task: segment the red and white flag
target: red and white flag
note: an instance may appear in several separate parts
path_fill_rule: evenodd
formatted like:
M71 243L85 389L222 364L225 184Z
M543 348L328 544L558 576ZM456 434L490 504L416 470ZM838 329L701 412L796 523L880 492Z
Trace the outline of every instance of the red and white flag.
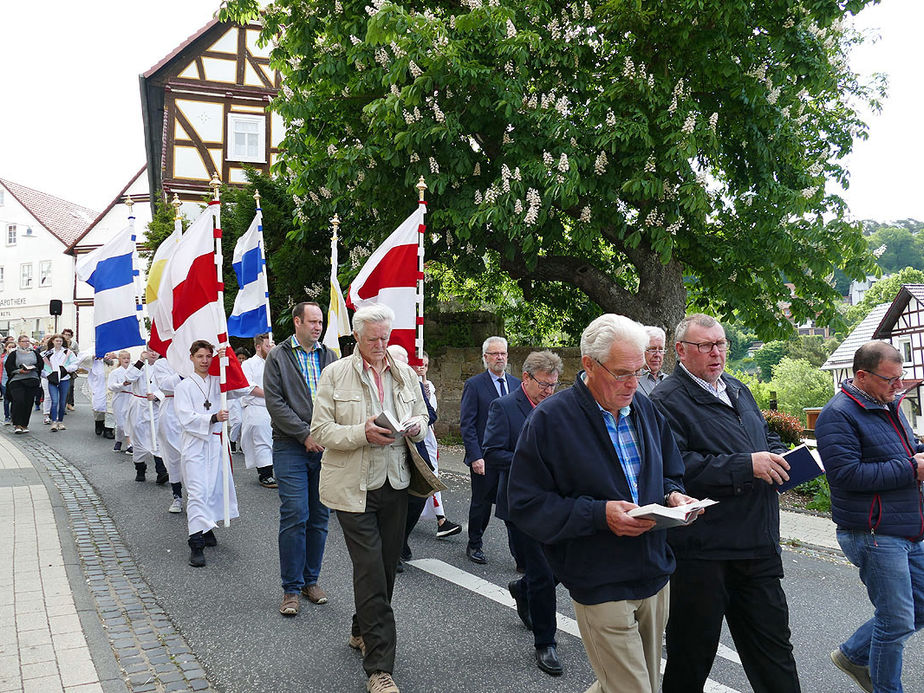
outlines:
M175 246L163 268L161 281L152 318L158 329L158 336L164 343L169 340L165 355L175 371L187 378L194 373L189 350L195 340L205 340L219 347L228 343L226 319L223 306L219 302L220 287L216 267L215 246L216 238L220 238L220 230L216 226L218 203L213 201L190 226ZM221 385L224 392L233 389L246 380L236 359L229 362L226 384Z
M396 313L389 344L397 344L406 349L411 365L418 364L416 344L418 327L422 322L423 245L419 240L425 231L424 216L426 212L426 203L420 203L412 214L374 251L347 290L346 305L354 310L366 305L385 304Z

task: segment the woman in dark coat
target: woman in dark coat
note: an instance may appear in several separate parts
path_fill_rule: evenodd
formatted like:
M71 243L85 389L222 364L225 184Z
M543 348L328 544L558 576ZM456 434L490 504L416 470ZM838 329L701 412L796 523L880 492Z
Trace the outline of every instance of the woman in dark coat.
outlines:
M11 402L11 416L15 434L28 433L28 426L31 415L33 403L41 386L40 376L43 364L42 357L38 349L33 348L29 336L22 333L17 340L17 349L8 354L4 363L4 368L7 374L6 392Z

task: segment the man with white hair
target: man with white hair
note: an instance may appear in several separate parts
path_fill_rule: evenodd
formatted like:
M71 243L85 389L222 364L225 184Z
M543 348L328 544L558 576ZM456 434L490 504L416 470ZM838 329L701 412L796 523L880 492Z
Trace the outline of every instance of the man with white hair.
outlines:
M789 464L780 456L787 448L776 433L771 432L749 389L738 380L724 373L728 344L722 325L709 315L693 314L682 319L673 334L679 366L652 394L652 400L669 422L685 464L684 482L691 493L721 500L699 522L669 532L670 544L678 560L670 598L670 616L666 633L667 662L663 682L663 693L701 692L713 665L724 617L750 683L756 693L798 693L800 686L791 642L786 598L781 585L783 570L780 554L779 499L775 486L788 479Z
M520 379L505 373L508 355L507 339L497 336L492 336L485 340L482 347L482 360L486 370L470 378L464 383L460 407L460 427L465 449L464 462L470 467L471 489L468 535L466 554L471 561L477 564L485 564L487 560L483 550L483 536L491 517L493 504L496 500L499 479L497 469L486 468L482 448L489 407L493 400L506 395L520 386ZM508 543L515 560L516 556L508 530Z
M634 398L648 340L644 327L624 316L605 314L593 321L581 335L582 370L572 387L539 403L526 420L513 456L508 485L509 515L518 529L542 543L553 573L570 592L584 647L598 681L587 690L597 693L657 693L660 674L662 635L667 618L669 580L674 570L674 558L663 531L653 531L654 521L630 517L629 510L652 503L676 506L691 502L682 485L683 462L665 419L646 397Z
M352 319L357 350L322 370L311 423L312 436L324 450L321 462L320 498L326 506L336 511L353 566L354 612L349 645L362 652L369 693L399 693L392 677L396 645L396 627L391 602L397 565L403 543L409 492L424 496L444 489L412 445L424 439L428 423L426 406L415 371L386 353L395 313L385 305L375 304L358 309ZM399 426L396 432L375 422L390 416Z
M645 352L646 369L639 380L638 389L648 397L657 385L668 376L662 370L664 358L666 334L662 328L655 326L646 326L645 330L649 339Z

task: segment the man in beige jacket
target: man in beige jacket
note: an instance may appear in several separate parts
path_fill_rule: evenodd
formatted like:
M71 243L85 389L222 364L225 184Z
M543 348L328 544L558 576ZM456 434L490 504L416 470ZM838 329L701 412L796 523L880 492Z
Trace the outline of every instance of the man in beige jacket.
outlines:
M415 443L424 439L427 428L427 411L416 375L408 365L396 362L386 352L395 313L383 304L359 308L352 319L357 347L353 354L326 367L321 375L310 429L316 441L325 448L321 462L320 497L323 504L336 511L353 565L353 581L355 608L349 645L363 652L363 666L368 677L367 690L371 693L399 693L392 677L396 645L396 628L391 604L396 568L402 546L407 512L407 496L415 466L406 442L373 422L385 410L401 423L406 437Z

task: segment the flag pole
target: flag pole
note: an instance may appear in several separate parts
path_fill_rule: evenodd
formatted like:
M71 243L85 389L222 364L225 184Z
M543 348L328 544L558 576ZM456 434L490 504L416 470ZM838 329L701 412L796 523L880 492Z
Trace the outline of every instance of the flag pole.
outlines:
M231 348L227 338L227 326L224 306L223 275L223 258L221 246L220 201L219 191L221 182L216 171L212 176L209 185L213 191L213 201L209 204L215 204L217 208L213 219L215 248L214 252L217 278L217 286L218 290L217 299L224 330L225 340L219 347ZM230 439L228 421L222 421L221 447L223 506L223 519L225 528L230 526L230 478L231 470L230 466L229 443ZM226 370L228 363L228 357L224 356L219 359L220 385L220 410L227 410L227 395L222 386L226 385Z
M423 357L424 288L424 240L426 227L423 223L419 225L418 246L418 271L416 305L416 330L415 349L417 359L422 361ZM416 186L419 198L418 203L424 216L426 212L425 191L429 188L421 175Z
M269 338L271 342L273 339L271 313L268 288L268 270L266 261L265 242L263 233L261 198L258 188L253 196L256 203L256 213L260 216L258 224L259 243L261 262L261 269L263 273L264 288L265 294L265 304L267 319Z

